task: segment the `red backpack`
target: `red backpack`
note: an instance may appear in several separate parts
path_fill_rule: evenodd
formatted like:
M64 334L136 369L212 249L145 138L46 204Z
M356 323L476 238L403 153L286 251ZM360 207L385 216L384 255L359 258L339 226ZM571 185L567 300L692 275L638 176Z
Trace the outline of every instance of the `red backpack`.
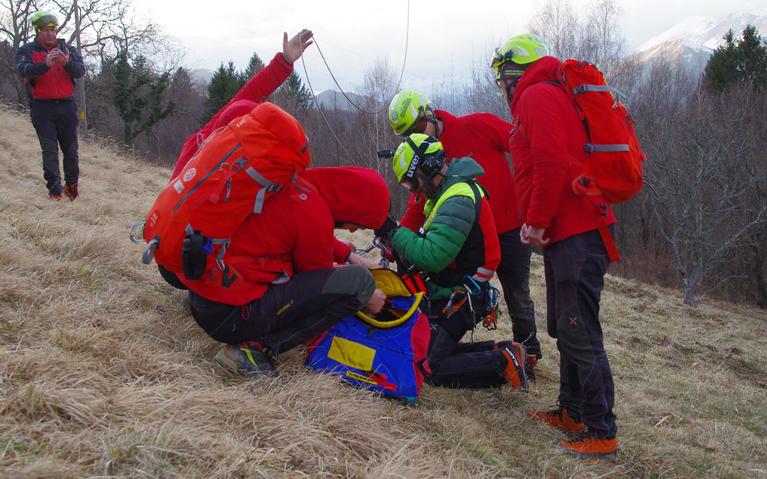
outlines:
M588 194L595 190L611 203L627 201L639 193L643 185L642 164L646 157L640 146L634 128L634 121L625 107L614 95L615 90L607 85L601 72L593 65L587 62L570 59L563 62L558 71L558 80L572 100L585 127L590 142L583 146L588 156L583 165L584 173L573 182L573 189L576 194Z
M211 135L181 171L158 196L147 215L143 230L143 239L148 244L142 259L148 265L153 258L160 265L173 273L183 273L187 279L200 279L206 282L221 282L227 289L239 276L236 270L225 262L225 256L231 237L248 215L261 213L264 204L270 196L291 185L297 175L308 166L310 160L307 136L298 121L280 108L270 103L261 103L249 113L234 120Z
M634 121L625 107L614 94L615 90L607 85L601 72L593 65L587 62L570 59L563 62L558 71L558 82L572 100L585 127L589 142L583 146L588 158L580 165L584 172L573 180L571 187L575 195L602 196L610 203L619 203L633 198L643 187L642 163L646 157L640 146L634 127ZM600 232L611 259L616 262L620 257L611 235L607 231L606 222L600 221ZM600 219L604 221L604 214L599 210Z

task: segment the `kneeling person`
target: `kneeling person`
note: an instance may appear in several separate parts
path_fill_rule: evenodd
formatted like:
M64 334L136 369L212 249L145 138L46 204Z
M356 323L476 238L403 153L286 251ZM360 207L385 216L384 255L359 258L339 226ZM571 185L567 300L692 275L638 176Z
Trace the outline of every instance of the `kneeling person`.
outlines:
M508 383L523 389L527 384L524 368L525 353L523 345L509 341L503 342L460 343L461 338L481 320L482 301L500 259L500 247L491 209L483 191L475 180L484 170L469 157L453 160L448 166L441 143L433 137L418 133L409 136L398 148L393 159L393 168L399 183L412 192L424 195L427 199L423 204L424 219L419 233L404 227L398 228L391 238L392 246L404 261L429 274L427 283L430 306L431 338L428 356L431 374L427 379L434 385L454 387L489 387ZM453 308L457 295L463 291L471 296L459 307ZM467 288L466 284L477 285Z
M253 376L277 374L272 358L313 338L342 318L364 309L373 314L379 313L386 298L376 287L372 276L367 268L357 265L334 267L334 226L350 229L379 227L386 218L389 202L389 191L384 179L375 170L351 167L325 168L320 174L306 176L324 183L317 186L306 180L299 180L297 185L274 196L261 213L249 215L233 236L227 255L250 287L234 295L218 282L212 284L177 276L188 289L192 315L205 332L215 340L226 343L214 358L223 366Z

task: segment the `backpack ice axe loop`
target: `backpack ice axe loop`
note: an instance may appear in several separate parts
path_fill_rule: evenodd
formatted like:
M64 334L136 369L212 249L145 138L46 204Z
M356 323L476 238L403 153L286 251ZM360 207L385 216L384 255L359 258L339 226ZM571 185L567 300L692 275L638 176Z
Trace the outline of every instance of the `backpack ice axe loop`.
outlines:
M142 260L143 264L147 264L147 265L151 263L154 257L155 251L159 245L160 239L156 236L148 243L142 256Z
M230 240L226 239L215 239L211 241L215 245L221 245L219 252L216 257L216 264L222 272L226 269L223 259L230 244Z
M222 274L221 281L222 286L226 288L232 285L238 276L232 268L224 263L224 257L230 244L230 239L211 239L211 245L220 245L221 247L216 257L215 261L216 265Z
M222 272L222 285L227 289L238 277L236 273L232 272L229 266L225 266Z
M130 230L129 237L132 243L137 244L141 244L145 242L143 238L144 234L144 227L147 221L141 221L132 225Z

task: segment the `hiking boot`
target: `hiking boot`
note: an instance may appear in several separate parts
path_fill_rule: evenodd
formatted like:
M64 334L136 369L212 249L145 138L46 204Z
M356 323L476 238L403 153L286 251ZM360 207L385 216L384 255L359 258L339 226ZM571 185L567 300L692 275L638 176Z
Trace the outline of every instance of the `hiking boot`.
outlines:
M64 185L63 192L69 199L71 202L78 198L79 194L78 193L78 187L77 183L68 183Z
M526 355L524 346L519 343L514 342L509 346L502 349L502 354L506 357L507 363L504 374L507 383L511 385L514 389L520 389L526 391L528 387L528 383L524 365L524 359Z
M50 201L58 202L62 200L62 194L60 193L49 193L49 195L48 197Z
M268 376L273 377L277 376L277 370L271 357L266 353L261 345L253 342L250 342L237 345L226 344L218 352L214 358L217 363L223 367L233 372L246 374L252 378L263 376Z
M567 439L560 441L560 447L566 454L580 458L601 459L612 458L616 456L617 452L617 438L601 438L593 431L587 429L576 437L572 439Z
M565 433L574 432L582 433L585 429L584 423L575 421L570 415L567 409L563 407L557 407L559 408L547 411L539 411L531 408L528 412L529 416L546 424L556 428Z

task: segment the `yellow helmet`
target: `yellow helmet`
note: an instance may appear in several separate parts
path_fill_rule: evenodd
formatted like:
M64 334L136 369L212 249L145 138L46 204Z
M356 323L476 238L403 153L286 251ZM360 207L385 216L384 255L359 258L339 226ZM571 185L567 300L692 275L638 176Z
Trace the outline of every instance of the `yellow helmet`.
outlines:
M445 163L445 156L443 146L435 137L420 133L414 133L407 137L398 147L393 157L392 164L397 181L401 184L407 184L412 191L418 190L419 186L416 172L421 171L427 179L433 178L442 168Z
M389 105L388 114L389 123L397 135L402 135L407 133L419 119L424 118L428 119L433 118L433 112L429 100L418 92L411 90L403 90L394 97Z
M548 55L548 50L545 44L541 40L531 33L526 33L514 36L509 39L498 48L496 50L491 62L491 68L495 70L497 74L497 79L501 79L502 70L508 70L507 65L516 71L520 72L524 71L524 68L518 68L514 69L513 65L525 66L538 60L543 57Z
M32 25L36 32L38 32L45 26L53 28L58 27L58 20L55 15L47 11L39 11L30 16L30 24Z

